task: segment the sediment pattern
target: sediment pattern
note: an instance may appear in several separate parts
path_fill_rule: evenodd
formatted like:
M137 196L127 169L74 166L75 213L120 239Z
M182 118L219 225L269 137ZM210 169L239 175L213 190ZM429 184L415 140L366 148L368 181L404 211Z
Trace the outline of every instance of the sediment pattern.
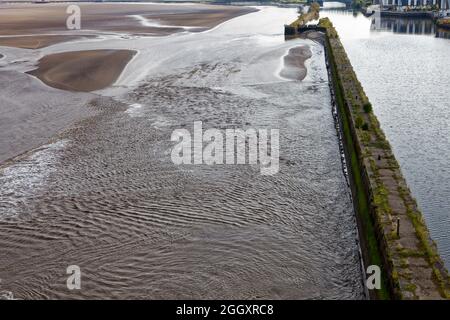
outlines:
M221 63L193 65L164 76L150 78L122 99L126 104L104 98L93 101L89 107L97 110L97 115L82 121L56 139L64 141L63 149L52 144L41 149L37 155L16 159L16 165L0 176L1 182L9 187L0 194L1 211L10 213L0 221L0 276L3 288L18 298L219 298L223 299L242 298L306 298L361 299L363 295L355 222L348 190L342 173L336 137L330 112L329 94L322 52L310 71L320 79L304 84L297 81L251 85L252 89L266 94L256 98L192 84L204 83L206 76L225 77L241 66L237 63ZM281 128L280 173L273 176L262 176L259 169L246 165L194 165L175 166L170 159L172 130L180 128L191 129L195 120L202 120L205 128ZM79 265L82 272L82 291L73 293L65 287L66 267L73 264ZM295 96L299 93L310 103L298 103ZM28 184L32 189L30 193L20 192ZM30 164L36 168L36 172L28 171Z

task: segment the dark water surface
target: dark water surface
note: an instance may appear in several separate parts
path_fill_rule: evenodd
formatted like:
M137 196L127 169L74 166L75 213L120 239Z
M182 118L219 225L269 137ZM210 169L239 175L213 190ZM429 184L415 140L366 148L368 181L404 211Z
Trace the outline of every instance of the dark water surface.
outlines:
M4 168L0 177L0 268L1 288L19 298L176 298L333 298L364 299L355 220L348 188L343 174L332 113L322 46L307 40L284 41L282 25L295 17L295 9L266 8L259 12L234 19L209 32L143 40L121 45L136 46L152 65L145 67L152 71L135 87L124 91L113 99L99 98L86 107L96 115L78 123L43 147ZM183 128L192 131L193 121L203 121L204 128L264 128L280 130L280 172L272 176L261 175L259 169L248 165L174 165L170 158L172 144L170 137L173 130ZM283 79L279 76L286 53L295 46L308 46L313 56L307 62L308 74L302 82ZM78 264L82 274L82 290L70 292L66 287L66 267ZM138 58L127 72L142 69Z

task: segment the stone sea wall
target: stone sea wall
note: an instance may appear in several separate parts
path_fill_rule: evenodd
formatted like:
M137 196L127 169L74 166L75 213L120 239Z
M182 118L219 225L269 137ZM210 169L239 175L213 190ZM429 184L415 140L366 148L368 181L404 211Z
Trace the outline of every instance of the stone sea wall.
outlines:
M357 214L358 225L365 266L378 265L382 269L383 277L382 290L370 290L370 297L381 299L450 299L450 278L439 255L435 244L431 239L421 213L403 177L398 163L374 113L371 105L354 71L336 31L329 19L325 18L320 20L316 30L324 33L324 43L333 102L336 106L339 129L342 135L355 210Z

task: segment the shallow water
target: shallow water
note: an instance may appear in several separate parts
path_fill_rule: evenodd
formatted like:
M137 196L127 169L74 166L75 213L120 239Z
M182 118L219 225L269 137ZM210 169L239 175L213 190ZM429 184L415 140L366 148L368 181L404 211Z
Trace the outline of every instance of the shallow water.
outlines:
M208 32L124 41L115 39L96 42L96 47L136 48L141 52L129 65L115 87L101 92L115 98L99 98L90 105L95 114L54 139L56 143L45 146L35 153L18 160L1 175L0 204L3 212L0 224L0 274L3 288L18 298L290 298L325 298L364 299L355 220L348 188L343 173L332 113L322 46L307 40L284 41L282 25L295 17L295 9L262 8L262 11L233 19ZM264 128L280 130L280 172L272 176L261 175L258 167L246 165L174 165L169 157L173 143L169 139L174 129L185 128L191 131L194 121L203 121L203 128ZM304 81L289 81L279 76L285 56L290 48L308 45L313 57L307 61L308 73ZM80 265L82 276L82 290L70 292L66 287L66 268L70 265ZM49 51L75 46L81 50L93 43L55 45ZM28 169L32 161L40 161L35 170Z
M373 105L374 110L401 166L402 171L413 194L422 210L432 237L437 243L439 251L448 268L450 267L450 160L449 136L450 120L450 74L447 69L450 64L450 33L435 27L429 20L384 18L377 22L370 18L344 11L325 11L321 14L330 17L337 29L357 75Z

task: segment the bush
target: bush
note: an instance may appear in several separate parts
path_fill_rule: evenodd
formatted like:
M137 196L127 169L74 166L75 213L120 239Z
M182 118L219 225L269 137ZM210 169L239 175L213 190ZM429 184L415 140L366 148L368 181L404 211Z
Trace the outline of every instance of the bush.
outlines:
M363 118L361 116L357 116L357 118L355 120L355 124L356 128L361 128L364 122Z
M368 113L372 112L372 106L370 102L368 102L364 104L363 107L363 108L366 113Z
M368 131L369 127L368 123L366 121L362 126L362 130L367 131Z

